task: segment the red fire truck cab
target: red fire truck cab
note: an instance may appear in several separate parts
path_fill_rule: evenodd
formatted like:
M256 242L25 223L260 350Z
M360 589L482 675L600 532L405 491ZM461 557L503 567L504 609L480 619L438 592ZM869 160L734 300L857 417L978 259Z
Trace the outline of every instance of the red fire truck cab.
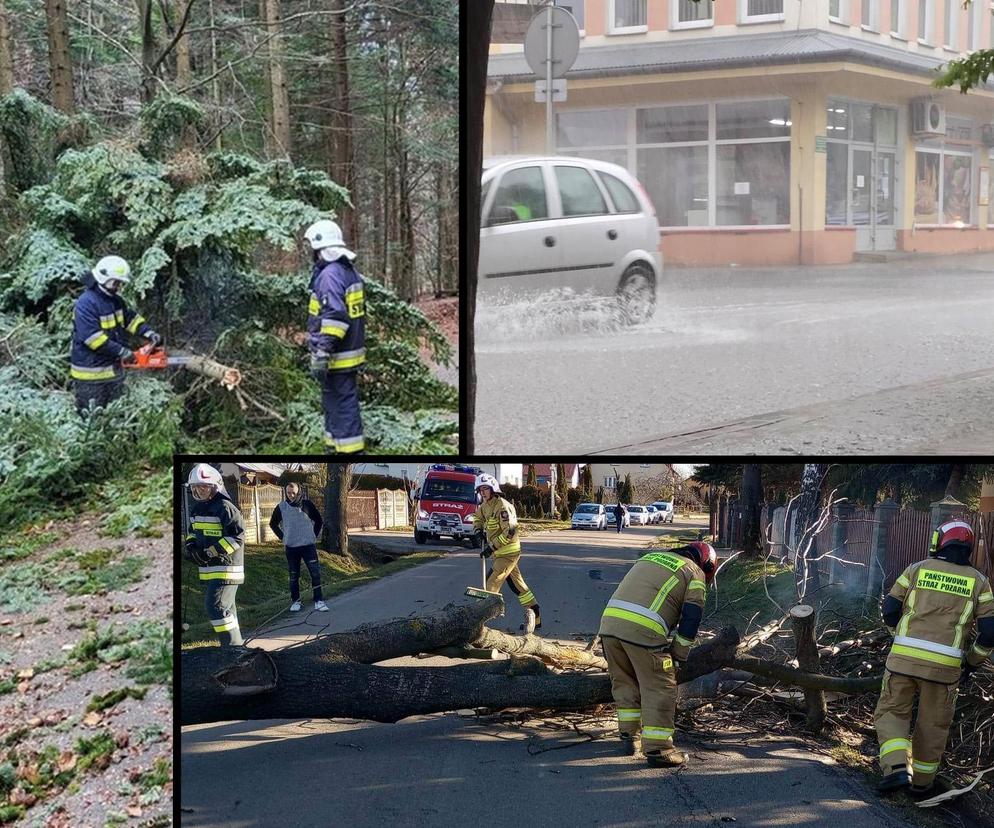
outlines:
M476 476L481 472L479 468L461 465L437 464L430 466L417 493L417 509L415 527L415 543L420 544L448 535L458 541L469 540L474 549L478 545L472 522L472 516L478 506L475 488Z

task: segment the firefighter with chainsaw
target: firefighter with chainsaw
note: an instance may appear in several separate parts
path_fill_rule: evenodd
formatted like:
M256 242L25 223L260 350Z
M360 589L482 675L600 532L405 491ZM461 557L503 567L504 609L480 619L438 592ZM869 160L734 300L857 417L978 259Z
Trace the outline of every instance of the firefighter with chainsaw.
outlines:
M222 646L241 645L242 641L235 606L237 587L244 582L244 545L245 531L242 515L226 492L220 472L208 464L200 463L191 470L188 483L194 500L185 545L187 557L198 565L200 581L204 584L206 613Z
M994 651L994 594L988 579L969 564L975 536L969 523L950 519L933 532L929 558L906 567L882 603L881 614L894 639L887 661L875 718L882 778L879 789L886 793L909 787L913 795L925 795L932 787L946 743L959 688L969 682L972 675ZM918 696L917 720L911 733L912 708ZM974 625L977 632L975 642L968 646Z
M525 623L519 628L529 634L541 628L540 606L522 576L519 565L521 550L516 514L513 505L503 498L499 484L493 476L484 473L477 476L475 484L479 505L472 518L481 542L481 557L493 558L493 566L486 576L486 591L498 593L506 579L525 612Z
M365 362L364 326L365 318L364 285L362 277L354 267L355 253L345 247L340 227L332 220L320 220L308 227L304 235L312 247L314 261L310 292L308 324L311 373L320 384L324 409L326 449L331 453L361 453L365 447L358 392L357 374Z
M162 337L152 329L143 316L129 308L118 292L130 279L130 267L122 257L111 255L100 259L87 277L87 287L75 304L70 373L74 383L77 409L82 412L91 406L103 407L122 394L124 379L123 362L131 361L135 355L129 347L129 336L140 336L157 346L162 344Z
M697 634L704 606L707 586L713 581L717 566L717 556L711 544L697 541L683 547L651 552L641 557L623 578L603 612L599 631L610 674L623 750L628 755L635 755L637 738L641 727L641 748L648 764L653 767L677 767L685 762L684 754L673 747L677 693L677 670L687 658Z

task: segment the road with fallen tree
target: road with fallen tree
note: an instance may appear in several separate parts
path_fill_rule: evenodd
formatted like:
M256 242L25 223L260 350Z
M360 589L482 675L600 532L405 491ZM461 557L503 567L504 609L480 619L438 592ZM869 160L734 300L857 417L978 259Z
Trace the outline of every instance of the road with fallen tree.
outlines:
M183 825L260 825L276 823L292 808L296 825L326 824L328 813L350 825L463 823L485 812L488 825L518 825L521 820L589 824L655 825L664 813L668 824L760 823L774 812L779 824L830 825L844 818L853 825L896 825L900 822L879 806L863 784L799 742L772 740L764 733L681 735L678 741L692 754L689 767L669 777L617 752L612 708L596 706L611 699L608 678L598 670L599 656L585 648L596 631L601 610L620 579L660 528L646 526L622 533L553 531L526 538L522 571L542 605L544 644L515 635L522 611L512 602L501 619L499 602L465 600L462 590L479 579L478 556L454 546L448 556L330 600L331 612L284 616L256 634L251 656L213 648L183 652L181 696ZM768 668L793 681L804 673L793 668L761 662L743 652L738 631L727 628L693 653L681 682L726 666L759 674ZM219 790L215 768L237 760ZM514 720L478 710L519 709ZM483 656L499 651L497 660L467 660L450 656ZM559 672L558 666L581 666L590 665L588 672ZM748 787L725 782L749 773ZM668 532L697 527L677 522Z

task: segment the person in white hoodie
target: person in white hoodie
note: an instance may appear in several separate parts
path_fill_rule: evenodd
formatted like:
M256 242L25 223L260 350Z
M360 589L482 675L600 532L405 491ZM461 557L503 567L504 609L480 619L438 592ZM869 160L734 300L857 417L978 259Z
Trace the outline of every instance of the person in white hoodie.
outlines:
M323 523L320 513L312 501L303 497L299 485L295 482L288 482L284 489L285 499L278 504L271 517L269 525L273 532L284 543L289 570L291 598L290 612L297 612L301 610L299 582L301 560L305 563L310 575L315 602L315 609L323 612L329 610L323 599L316 542L322 531Z

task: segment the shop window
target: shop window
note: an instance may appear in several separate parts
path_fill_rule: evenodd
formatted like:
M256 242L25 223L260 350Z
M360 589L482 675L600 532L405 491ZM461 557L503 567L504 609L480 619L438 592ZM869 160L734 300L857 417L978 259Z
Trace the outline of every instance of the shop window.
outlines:
M839 101L829 100L828 106L827 125L827 138L846 139L850 137L849 126L849 105L843 101Z
M987 222L988 228L994 228L994 174L990 174L994 171L994 153L988 160L988 193Z
M862 142L873 143L873 117L872 119L873 108L871 104L850 102L848 106L850 110L851 126L851 136L852 140Z
M647 31L647 0L609 0L609 34L620 34Z
M740 0L740 22L760 22L784 20L784 5L783 0Z
M641 144L704 141L708 140L708 104L683 106L673 106L651 109L639 109L637 113L636 132L637 142Z
M554 169L560 194L563 216L577 216L600 215L608 212L606 203L600 190L590 173L581 167L565 166L556 165Z
M507 171L501 178L488 219L489 225L510 223L548 218L545 186L542 169L536 165Z
M840 143L829 143L827 147L826 215L826 226L845 226L848 222L847 212L848 198L848 145Z
M657 148L639 148L637 155L637 178L646 190L657 211L660 226L705 226L709 224L708 169L708 149L707 145Z
M675 29L709 26L713 24L713 0L701 0L697 3L692 0L672 0L671 5L673 16L671 27Z
M878 144L884 144L894 146L897 144L897 110L878 108L876 111L876 140Z
M916 151L915 209L915 222L923 224L938 224L940 220L938 205L940 181L939 170L941 155L937 153Z
M720 103L716 105L717 139L722 140L728 139L735 140L772 137L789 137L791 125L789 100L776 100L774 101L749 101L729 103Z
M619 165L627 168L627 158L628 154L627 149L623 148L607 149L593 149L585 148L577 150L560 150L559 154L563 155L594 159Z
M969 224L971 216L972 168L972 157L968 155L943 154L943 168L942 221L946 224Z
M627 143L627 111L618 109L610 110L582 111L562 112L557 114L557 144L561 147L601 146L620 145Z
M790 147L788 142L767 142L730 145L720 145L717 149L717 225L781 225L789 223L789 159Z

